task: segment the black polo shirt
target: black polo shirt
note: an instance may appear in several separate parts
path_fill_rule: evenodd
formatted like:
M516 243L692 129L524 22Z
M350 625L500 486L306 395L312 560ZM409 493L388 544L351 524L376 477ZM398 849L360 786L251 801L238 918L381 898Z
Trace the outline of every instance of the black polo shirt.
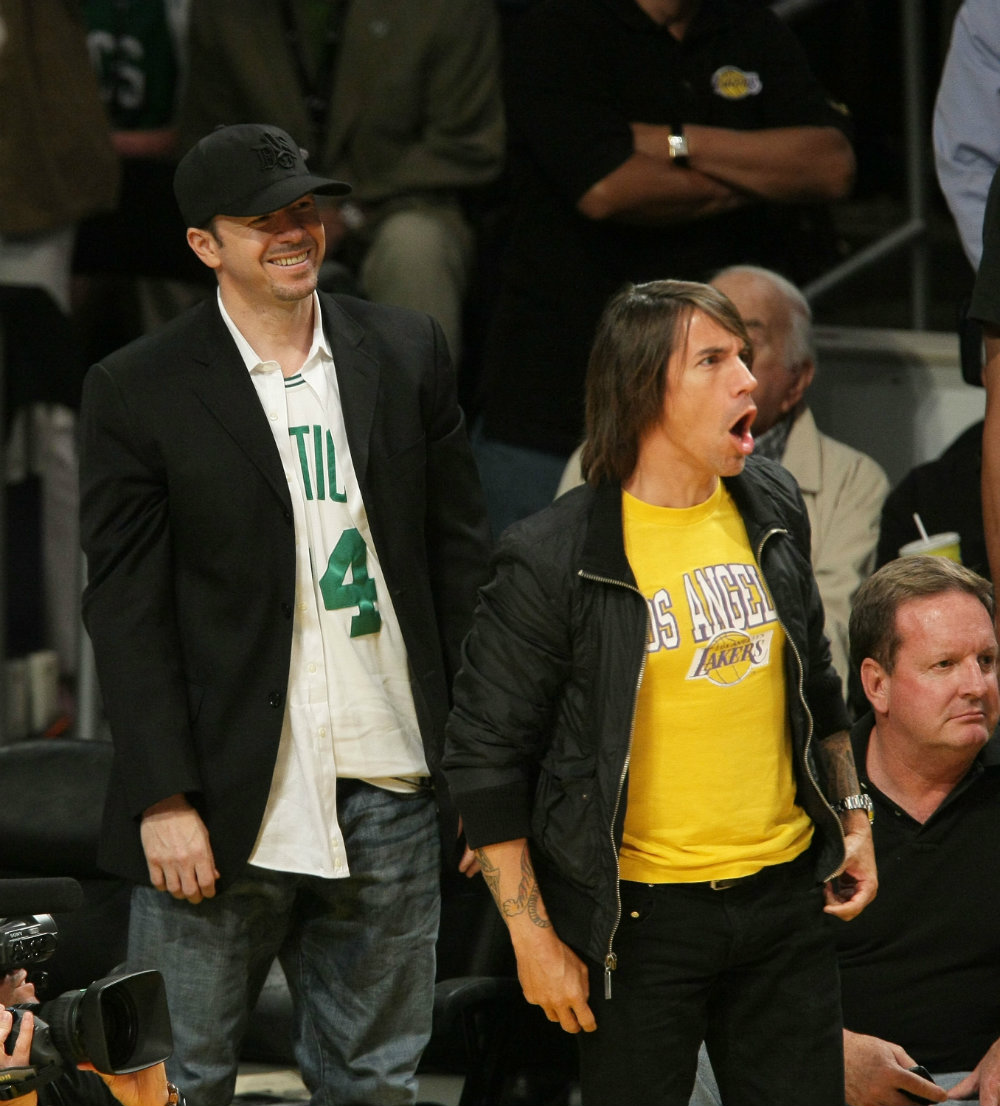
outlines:
M607 299L625 283L665 278L704 279L723 265L749 261L778 268L795 280L802 256L787 240L786 229L796 221L792 206L760 204L707 219L658 227L585 219L575 208L583 193L632 156L631 122L672 125L690 123L746 130L805 125L849 126L845 117L828 100L808 66L799 43L785 25L757 0L704 0L681 43L647 16L634 0L546 0L517 21L507 51L505 93L510 136L510 165L513 218L498 309L485 347L486 436L554 452L571 452L582 433L582 398L585 367L596 321Z
M922 826L882 793L867 778L866 753L874 716L870 713L853 725L851 737L862 786L872 797L875 810L873 833L880 880L877 898L858 918L846 923L831 919L841 967L845 1026L852 1031L876 1036L902 1046L917 1062L936 1072L973 1070L1000 1034L1000 740L995 735L941 807Z

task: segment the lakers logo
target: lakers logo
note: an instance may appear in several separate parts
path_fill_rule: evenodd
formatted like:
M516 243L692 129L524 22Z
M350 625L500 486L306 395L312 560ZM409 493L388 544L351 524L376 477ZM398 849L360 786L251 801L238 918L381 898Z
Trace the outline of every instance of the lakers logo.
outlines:
M751 636L737 631L728 631L716 636L709 644L697 651L687 675L688 679L707 679L719 686L728 686L738 684L755 668L768 664L770 651L771 631Z
M711 82L713 90L716 94L728 100L740 100L758 94L762 91L762 83L758 73L744 71L734 66L722 66L712 75Z

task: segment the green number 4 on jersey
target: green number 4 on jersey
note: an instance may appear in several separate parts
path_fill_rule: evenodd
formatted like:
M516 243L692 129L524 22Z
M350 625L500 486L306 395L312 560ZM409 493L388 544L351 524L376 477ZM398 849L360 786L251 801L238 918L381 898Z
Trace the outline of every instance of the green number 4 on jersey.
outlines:
M330 555L326 571L320 581L320 587L326 609L333 610L357 607L359 612L352 618L350 634L351 638L379 632L381 625L381 616L376 608L377 596L375 581L369 577L367 566L367 546L357 529L349 529L344 531ZM350 568L352 583L345 582Z

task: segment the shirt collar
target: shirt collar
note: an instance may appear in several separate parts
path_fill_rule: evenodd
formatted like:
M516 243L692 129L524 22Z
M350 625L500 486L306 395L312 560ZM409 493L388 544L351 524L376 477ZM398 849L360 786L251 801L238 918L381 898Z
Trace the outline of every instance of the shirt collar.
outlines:
M858 774L867 780L866 756L871 733L875 723L873 711L869 710L852 725L850 733L852 747ZM988 741L977 754L972 767L980 766L984 768L994 769L1000 766L1000 726L998 726Z
M221 295L221 290L217 290L217 301L221 316L234 341L248 371L252 372L264 363L257 354L230 317L224 305ZM319 354L332 361L332 354L324 331L322 315L317 292L312 293L314 325L312 343L303 366L310 365Z
M993 769L1000 767L1000 726L994 732L990 739L978 755L978 759L982 764L984 768Z

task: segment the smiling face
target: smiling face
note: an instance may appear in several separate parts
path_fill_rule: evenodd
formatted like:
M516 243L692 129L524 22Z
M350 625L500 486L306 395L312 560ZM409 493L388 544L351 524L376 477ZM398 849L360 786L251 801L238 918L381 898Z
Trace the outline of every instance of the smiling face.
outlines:
M235 298L245 303L259 306L297 302L313 294L325 250L325 238L322 224L313 195L307 195L279 210L255 217L216 216L211 230L192 228L188 231L189 243L204 263L216 271L224 300Z
M956 589L908 600L896 611L896 629L899 640L891 674L869 657L862 663L862 677L866 692L879 718L879 728L894 742L901 755L915 764L972 758L990 737L1000 714L996 666L997 646L991 617L981 602L974 596Z
M639 446L638 482L630 481L629 491L648 502L684 508L705 500L713 493L719 477L739 474L755 444L749 429L757 410L750 394L757 384L744 359L748 353L741 338L698 309L691 310L684 341L669 360L662 416L645 435ZM652 494L648 483L644 494L641 485L644 478L654 479L662 485L661 494Z

